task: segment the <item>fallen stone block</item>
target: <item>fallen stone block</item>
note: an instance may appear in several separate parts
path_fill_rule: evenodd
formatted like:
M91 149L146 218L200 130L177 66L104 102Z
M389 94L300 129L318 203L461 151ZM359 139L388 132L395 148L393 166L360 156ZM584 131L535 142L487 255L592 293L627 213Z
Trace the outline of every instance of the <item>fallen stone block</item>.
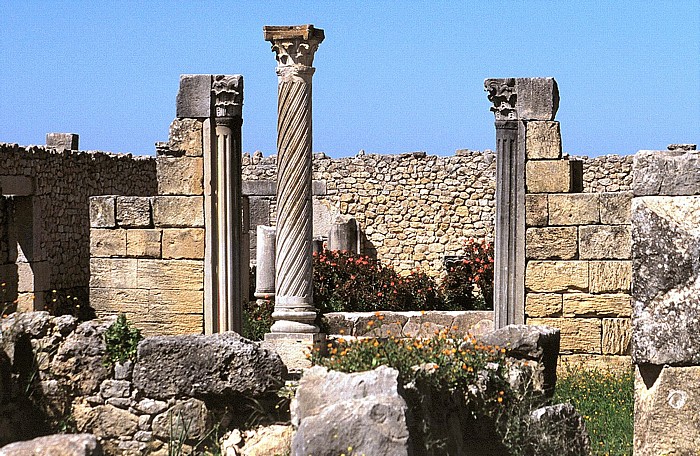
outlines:
M0 448L0 456L103 456L102 448L94 435L88 434L61 434L41 437L32 440L12 443Z

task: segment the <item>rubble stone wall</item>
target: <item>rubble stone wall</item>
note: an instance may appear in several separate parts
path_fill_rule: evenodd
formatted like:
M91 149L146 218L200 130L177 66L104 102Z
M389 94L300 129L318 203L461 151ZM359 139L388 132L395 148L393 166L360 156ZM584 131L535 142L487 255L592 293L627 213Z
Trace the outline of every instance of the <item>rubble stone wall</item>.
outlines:
M358 220L362 234L362 251L405 273L419 267L436 277L444 272L443 256L463 254L461 241L468 238L493 238L495 206L495 154L491 151L458 150L454 156L430 156L421 152L392 155L369 154L335 159L318 152L314 157L314 236L327 236L329 228L337 216L351 216ZM243 161L244 193L250 197L250 214L251 258L255 258L256 225L275 225L276 213L275 194L276 156L263 157L259 151L252 155L244 154ZM579 157L583 165L583 191L590 192L630 190L631 157L610 155L596 158Z
M53 149L41 146L20 146L16 144L0 143L0 180L5 184L1 194L8 195L18 194L12 184L17 182L26 183L22 196L5 197L0 212L8 219L8 206L23 206L24 218L21 222L5 224L5 230L12 228L18 236L31 238L31 247L22 253L32 258L18 259L5 253L14 246L0 245L0 260L4 259L5 266L0 266L2 282L19 289L10 290L10 301L17 300L20 310L31 310L44 307L57 308L78 297L82 300L86 297L89 278L89 196L105 194L128 195L152 195L156 192L155 161L152 157L134 157L130 155ZM7 231L0 237L7 242ZM27 226L27 217L31 222L32 226Z

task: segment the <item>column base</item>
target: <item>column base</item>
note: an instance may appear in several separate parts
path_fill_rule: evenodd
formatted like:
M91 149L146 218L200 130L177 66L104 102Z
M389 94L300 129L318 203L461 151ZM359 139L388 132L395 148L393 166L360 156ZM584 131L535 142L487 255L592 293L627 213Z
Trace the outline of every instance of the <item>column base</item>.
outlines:
M264 339L262 346L273 350L280 355L289 372L299 372L312 366L310 360L306 355L310 353L316 347L325 343L326 335L322 333L266 333Z

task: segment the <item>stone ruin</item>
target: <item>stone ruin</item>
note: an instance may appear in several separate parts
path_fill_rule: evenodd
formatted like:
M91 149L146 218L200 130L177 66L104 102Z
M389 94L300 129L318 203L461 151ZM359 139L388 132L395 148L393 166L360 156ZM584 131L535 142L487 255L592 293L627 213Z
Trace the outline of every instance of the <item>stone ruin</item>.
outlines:
M637 365L635 450L644 455L689 448L700 439L693 424L698 395L695 299L697 264L695 217L700 167L694 145L670 145L668 151L641 151L634 157L604 156L591 159L563 154L560 122L555 120L560 99L554 78L486 79L485 87L495 115L496 152L460 150L448 158L415 152L393 156L365 154L335 160L311 150L311 85L313 56L325 35L311 26L264 28L278 60L279 92L278 155L242 154L243 77L239 75L182 75L169 141L156 144L156 158L78 151L78 134L48 133L45 147L0 143L0 301L5 309L71 314L83 319L126 313L146 335L211 334L241 330L242 303L249 298L248 267L258 265L257 299L275 298L275 324L264 345L279 352L288 368L305 364L299 348L324 340L314 323L316 313L310 291L310 253L318 241L372 255L406 273L418 266L436 277L443 273L448 257L462 254L460 240L473 236L496 241L496 309L481 316L405 316L399 333L416 336L424 324L435 329L464 321L463 330L486 332L489 319L497 329L512 324L545 325L561 331L561 360L607 367ZM51 317L38 333L67 335L77 323ZM332 316L331 327L353 330L364 316ZM127 402L122 393L102 396L90 406L105 406Z

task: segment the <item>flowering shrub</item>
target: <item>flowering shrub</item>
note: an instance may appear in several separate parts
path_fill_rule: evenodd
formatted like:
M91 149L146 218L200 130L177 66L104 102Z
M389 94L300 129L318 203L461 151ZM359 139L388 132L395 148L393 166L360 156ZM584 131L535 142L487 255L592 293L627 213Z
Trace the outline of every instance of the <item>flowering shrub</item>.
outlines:
M274 301L270 300L251 300L244 304L243 315L243 322L242 335L251 340L263 340L265 333L268 333L273 323L272 313L274 309Z
M485 240L479 242L472 239L465 242L465 254L463 260L455 264L448 266L448 272L441 284L441 292L445 301L445 306L451 310L488 310L493 309L493 294L494 260L493 243ZM479 294L475 293L475 287L478 288Z

